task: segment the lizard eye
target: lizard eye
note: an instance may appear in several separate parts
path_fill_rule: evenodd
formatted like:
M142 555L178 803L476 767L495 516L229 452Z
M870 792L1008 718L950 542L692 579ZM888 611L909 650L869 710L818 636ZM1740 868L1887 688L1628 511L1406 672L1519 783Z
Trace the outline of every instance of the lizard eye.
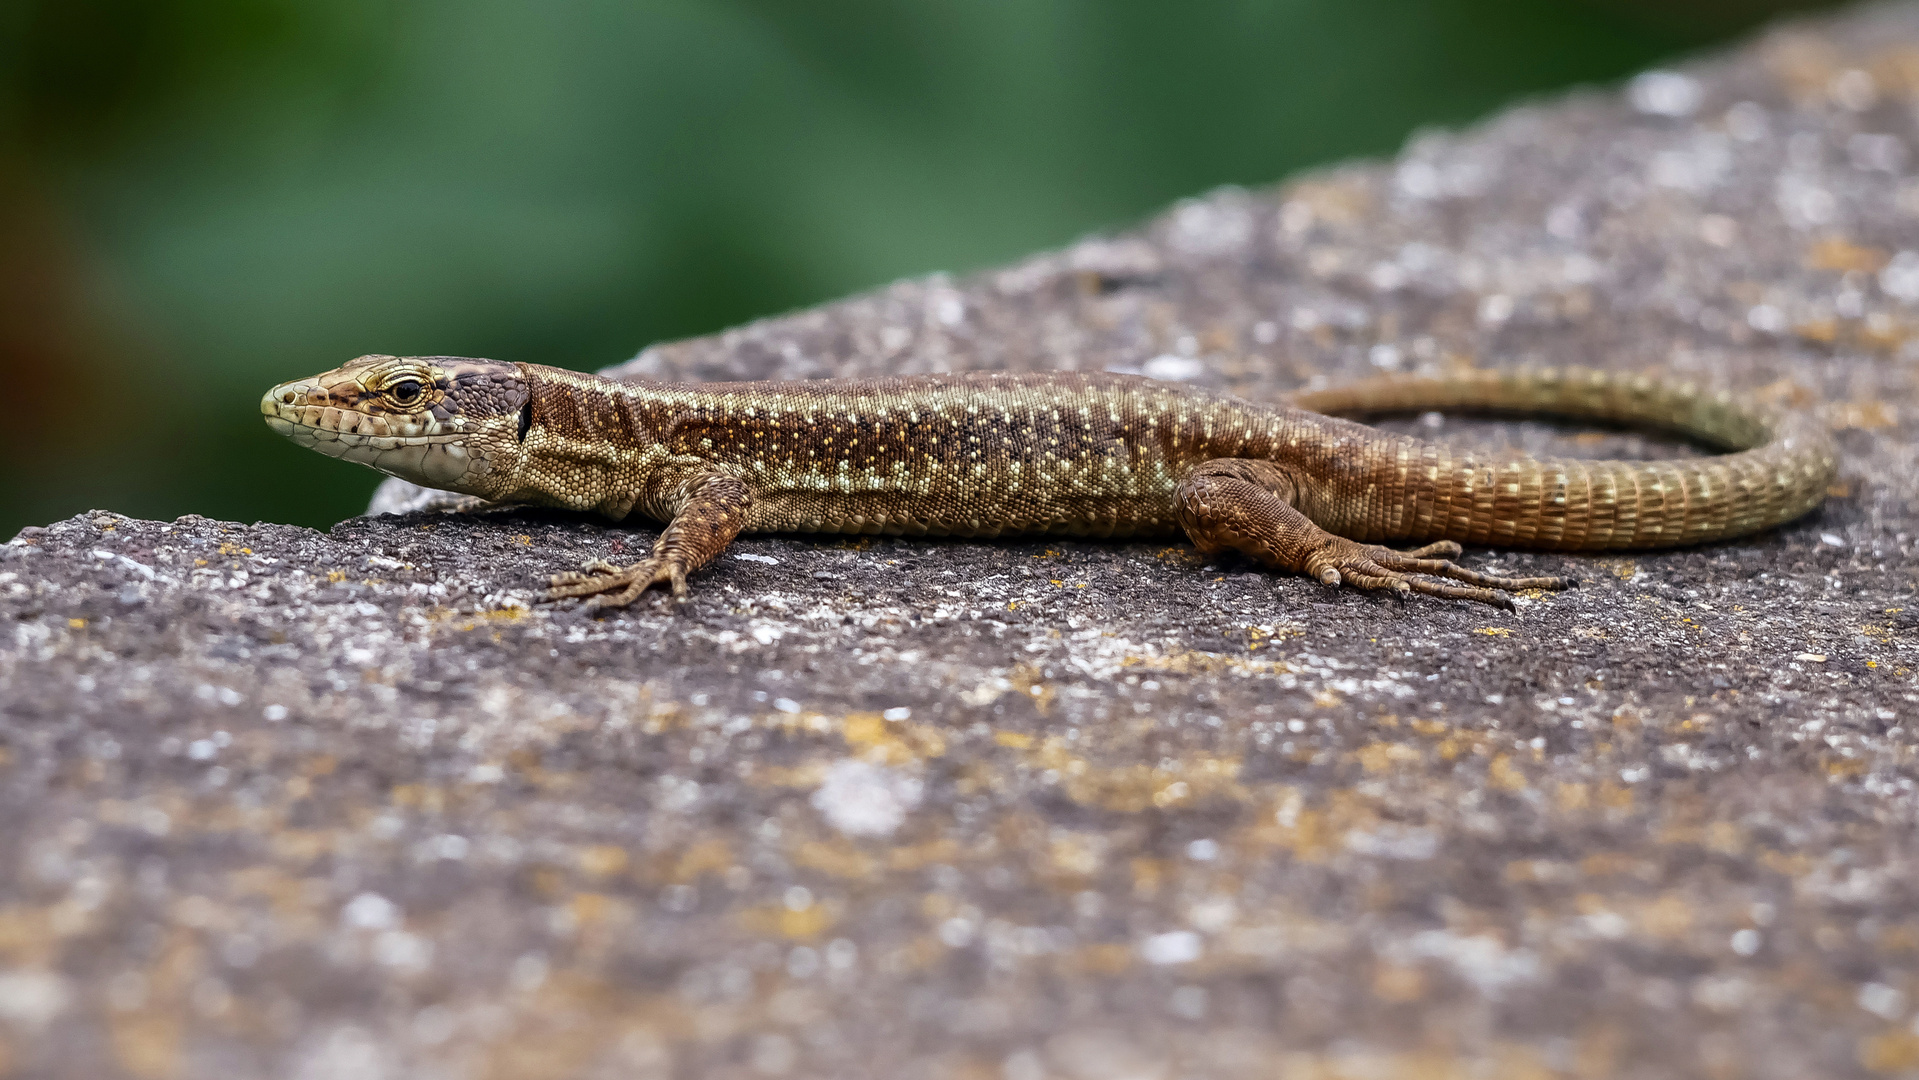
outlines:
M387 392L394 401L402 405L409 405L418 401L424 389L419 381L411 379L405 379L394 384L387 388Z

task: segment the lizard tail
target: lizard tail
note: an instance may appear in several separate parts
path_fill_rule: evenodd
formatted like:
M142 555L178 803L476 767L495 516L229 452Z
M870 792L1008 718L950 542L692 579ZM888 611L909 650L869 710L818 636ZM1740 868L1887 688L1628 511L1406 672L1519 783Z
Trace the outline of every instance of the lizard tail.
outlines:
M1798 518L1820 505L1837 472L1837 452L1828 429L1807 413L1772 409L1724 392L1594 369L1473 370L1436 377L1389 377L1295 395L1290 403L1310 411L1351 416L1429 410L1554 417L1674 433L1722 452L1717 456L1653 461L1539 459L1491 454L1409 439L1375 460L1370 490L1397 491L1402 509L1393 509L1388 498L1366 506L1352 521L1320 524L1359 539L1427 539L1563 550L1654 548L1704 543L1761 531Z

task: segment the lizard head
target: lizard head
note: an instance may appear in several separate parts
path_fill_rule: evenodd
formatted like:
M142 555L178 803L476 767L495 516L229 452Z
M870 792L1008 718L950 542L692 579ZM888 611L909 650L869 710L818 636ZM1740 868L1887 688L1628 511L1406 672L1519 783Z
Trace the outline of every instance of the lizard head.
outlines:
M261 409L268 426L299 444L328 455L356 462L422 486L496 498L516 469L530 418L530 389L519 365L481 359L368 355L327 373L274 386L262 398Z

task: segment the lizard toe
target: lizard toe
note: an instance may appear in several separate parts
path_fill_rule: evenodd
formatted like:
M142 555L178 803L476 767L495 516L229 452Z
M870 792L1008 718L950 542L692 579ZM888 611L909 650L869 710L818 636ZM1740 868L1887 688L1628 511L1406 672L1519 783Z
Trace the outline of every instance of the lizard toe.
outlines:
M1509 578L1470 571L1447 560L1423 558L1377 546L1347 541L1327 549L1322 558L1331 564L1318 571L1319 580L1327 584L1344 584L1367 590L1389 591L1401 601L1415 594L1480 603L1510 611L1516 609L1506 590L1561 587L1559 578Z
M1419 557L1417 552L1398 553L1381 548L1368 552L1383 565L1394 571L1442 577L1493 590L1516 591L1535 589L1559 589L1567 587L1569 579L1551 576L1513 577L1477 572L1458 565L1448 559L1434 559Z

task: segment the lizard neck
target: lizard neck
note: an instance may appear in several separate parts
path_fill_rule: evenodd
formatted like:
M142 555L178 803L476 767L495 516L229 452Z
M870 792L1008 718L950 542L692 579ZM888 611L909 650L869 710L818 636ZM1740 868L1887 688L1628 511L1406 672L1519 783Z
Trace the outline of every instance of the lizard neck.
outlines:
M541 365L519 364L530 391L520 455L512 475L505 481L510 501L596 512L617 520L631 512L648 479L670 455L662 439L686 405L648 385L618 383L601 377Z

